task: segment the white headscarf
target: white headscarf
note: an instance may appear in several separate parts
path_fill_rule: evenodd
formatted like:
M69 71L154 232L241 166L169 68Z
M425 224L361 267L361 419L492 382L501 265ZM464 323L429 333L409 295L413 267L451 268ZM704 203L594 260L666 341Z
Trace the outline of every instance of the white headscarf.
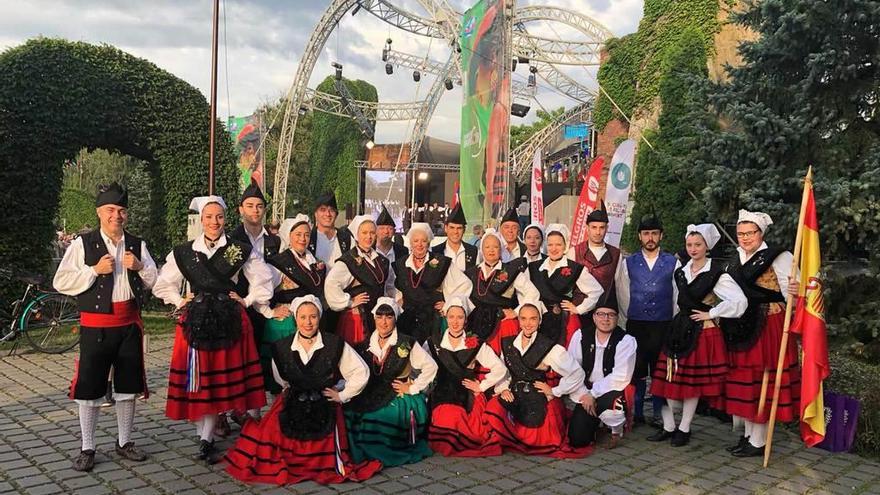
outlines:
M697 233L701 235L705 241L709 250L713 248L721 238L721 235L715 225L710 223L696 225L692 224L687 226L686 230L685 239L692 233Z
M281 250L284 251L290 247L289 237L291 232L297 227L302 224L307 224L311 230L311 224L308 216L303 214L298 214L293 218L286 218L282 223L279 229L279 235L281 242Z
M500 233L494 228L490 227L491 228L486 228L483 235L480 239L478 246L478 262L482 264L483 258L482 249L483 241L489 236L493 236L498 239L501 250L500 254L499 261L503 261L505 251L504 247L506 243Z
M406 238L410 246L412 245L412 233L416 231L422 231L426 233L428 241L428 245L430 248L430 244L434 237L432 230L429 224L424 222L416 222L411 225L409 230L406 235Z
M739 210L739 215L737 223L746 222L750 222L755 223L762 232L765 233L768 226L773 224L771 217L765 213L761 212L751 212L743 209Z
M379 307L386 305L390 306L394 312L395 316L395 320L398 318L401 312L401 309L397 303L393 298L383 296L377 299L376 303L371 312L375 316Z
M196 211L201 215L202 211L208 204L215 203L221 206L225 212L227 206L225 202L222 197L215 195L210 195L208 196L196 197L192 199L188 209Z
M562 235L564 243L564 249L568 249L569 246L570 232L569 228L566 225L558 223L554 223L547 226L546 231L546 236L554 232Z
M545 239L545 229L541 224L533 222L527 225L523 230L521 234L521 240L524 241L525 239L525 234L528 230L532 228L536 228L540 232L542 239Z
M292 314L295 316L300 306L308 303L313 304L317 308L318 312L318 317L320 318L323 312L323 309L319 299L313 295L309 294L301 297L294 298L290 304Z
M537 308L539 315L539 323L543 318L543 314L547 313L547 308L542 301L538 300L536 301L529 301L521 303L515 310L518 316L523 307L530 306Z
M352 220L348 226L348 229L354 237L356 242L359 227L365 222L369 222L375 225L375 221L373 220L372 216L368 215L356 215Z
M462 308L464 312L466 317L471 313L473 309L473 305L468 298L460 295L455 295L445 302L442 309L445 315L446 311L453 307L457 307Z

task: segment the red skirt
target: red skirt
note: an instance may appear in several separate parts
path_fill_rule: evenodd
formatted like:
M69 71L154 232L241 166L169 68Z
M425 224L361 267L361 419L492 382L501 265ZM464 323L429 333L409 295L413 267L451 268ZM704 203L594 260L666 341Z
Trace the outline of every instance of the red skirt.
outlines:
M341 406L336 408L336 429L325 437L317 440L301 440L288 437L281 432L278 416L283 409L285 401L283 394L274 403L267 414L258 422L250 421L245 424L237 441L227 452L224 459L227 463L226 471L240 481L282 485L311 480L321 484L341 483L347 481L364 481L382 469L381 461L370 460L357 464L352 463L349 451L347 435Z
M337 327L337 335L341 337L349 346L354 346L362 342L369 337L366 333L367 328L363 321L363 314L357 308L344 311L339 316Z
M429 429L429 445L433 451L445 456L475 457L496 456L501 455L502 451L498 438L488 424L485 412L487 401L483 393L475 396L473 405L469 414L462 406L450 404L442 404L432 409L431 422Z
M495 353L500 356L501 354L501 340L506 337L515 336L519 333L519 326L518 321L515 317L514 319L505 319L498 322L492 334L485 342L486 344L490 346Z
M515 423L501 403L499 396L491 398L486 407L487 421L497 435L503 449L529 455L547 456L557 458L583 458L590 454L593 449L589 446L578 448L572 448L567 441L567 427L565 419L565 409L561 399L555 398L547 402L547 413L544 423L539 427L531 428Z
M572 337L575 332L581 328L581 323L579 315L575 313L571 313L569 316L566 327L566 332L564 346L567 349L570 343Z
M749 421L760 423L768 421L772 401L778 357L784 325L784 312L780 311L768 316L757 342L751 349L744 351L732 351L728 352L730 368L725 383L725 409L728 414L740 416ZM777 413L777 420L783 422L793 421L798 415L800 395L800 375L797 340L790 335L783 363L780 392ZM764 370L769 370L768 382L764 410L760 416L756 415L760 400Z
M728 372L727 355L722 332L716 325L702 329L695 348L690 354L674 363L672 379L667 382L667 355L661 351L652 376L651 394L674 400L701 397L708 399L713 408L718 406L717 399L724 394L724 383Z
M172 419L198 420L204 416L232 410L241 411L260 408L266 404L266 398L259 355L253 337L253 328L243 307L240 312L241 322L241 336L231 348L207 351L193 350L197 357L197 366L191 367L190 347L183 335L182 325L178 323L172 352L165 415ZM188 391L189 380L197 382L197 391Z

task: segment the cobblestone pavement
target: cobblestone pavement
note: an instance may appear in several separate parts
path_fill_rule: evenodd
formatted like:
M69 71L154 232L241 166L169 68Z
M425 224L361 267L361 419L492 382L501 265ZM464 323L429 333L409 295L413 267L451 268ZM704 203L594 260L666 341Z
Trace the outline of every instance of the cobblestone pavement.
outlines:
M764 493L880 493L880 464L851 454L832 455L820 449L805 449L793 433L778 429L770 469L761 469L759 459L735 459L722 449L736 439L728 426L706 416L695 419L690 446L679 448L645 442L651 428L639 427L614 450L599 448L585 460L562 460L514 455L481 459L457 459L435 456L413 465L387 469L366 482L323 487L310 481L285 488L261 485L250 486L237 482L223 472L221 466L206 466L191 458L198 445L191 424L165 419L163 412L171 340L167 337L155 339L148 357L148 380L153 393L147 402L139 402L133 440L152 457L144 464L120 460L112 450L117 424L112 408L103 409L98 424L98 464L92 473L77 473L70 468L72 458L80 446L75 404L65 396L76 354L57 356L30 354L0 358L0 493L55 494L62 493L178 494L295 493L344 492L353 494L450 493L635 493L729 494ZM219 445L224 449L232 443L228 440Z

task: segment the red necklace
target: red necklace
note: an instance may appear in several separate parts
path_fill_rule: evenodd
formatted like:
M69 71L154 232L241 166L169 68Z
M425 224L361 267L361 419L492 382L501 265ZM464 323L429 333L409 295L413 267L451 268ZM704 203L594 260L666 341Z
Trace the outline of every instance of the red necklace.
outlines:
M299 255L294 252L294 257L297 263L304 272L305 272L316 287L319 287L321 282L321 276L317 274L313 275L313 271L310 267L306 267L304 263L299 259Z
M426 270L426 264L428 263L423 263L422 269L418 274L416 279L414 279L414 275L415 271L414 269L410 269L409 273L410 283L413 289L419 287L424 274ZM413 255L414 262L413 264L415 265L416 258ZM425 260L426 256L421 259Z
M481 284L484 280L483 270L479 269L478 279L477 284L477 292L480 297L484 297L488 293L490 285L493 281L498 271L494 269L488 281L485 285L485 289L481 289Z
M369 270L376 280L378 282L381 284L385 282L385 275L381 267L377 261L375 268L372 264L365 252L364 257L366 262L365 264Z

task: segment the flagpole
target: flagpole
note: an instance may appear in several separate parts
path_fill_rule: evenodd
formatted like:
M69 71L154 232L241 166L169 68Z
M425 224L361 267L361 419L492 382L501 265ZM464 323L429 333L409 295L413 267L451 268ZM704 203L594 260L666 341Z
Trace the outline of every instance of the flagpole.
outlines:
M211 59L212 63L210 105L209 142L209 159L208 182L208 195L214 195L215 157L215 138L217 106L217 62L218 40L219 10L219 0L215 0L213 8L212 27L212 46Z
M791 316L794 304L794 296L788 293L788 281L785 281L787 297L784 322L780 350L778 357L774 386L773 396L766 439L763 465L765 469L768 465L772 447L772 441L778 406L784 360L788 344ZM809 192L812 190L812 166L810 166L805 178L799 217L791 270L790 274L794 275L799 265L802 249L804 223Z

